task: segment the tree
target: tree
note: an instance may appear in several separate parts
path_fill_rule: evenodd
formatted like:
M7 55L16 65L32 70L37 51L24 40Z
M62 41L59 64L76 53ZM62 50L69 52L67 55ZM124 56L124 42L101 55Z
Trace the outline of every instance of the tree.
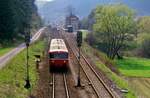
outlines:
M142 48L141 46L142 54L143 56L149 58L150 58L150 35L148 39L148 37L145 39L144 40L142 43Z
M11 7L12 3L11 0L2 0L0 3L0 43L3 43L1 42L6 40L4 39L11 40L14 35L14 32L13 34L14 30L14 24L15 20L14 22L13 12L12 5Z
M138 23L138 29L137 42L140 47L139 46L139 51L137 52L141 55L140 56L146 57L150 57L150 27L149 29L150 21L150 16L145 16L138 18L137 25Z
M12 42L15 38L16 40L19 35L24 35L24 31L25 33L28 29L28 33L30 29L34 27L36 28L38 27L40 22L41 22L40 18L37 13L37 9L34 3L35 0L1 0L0 5L0 44L4 43L4 42L8 41Z
M119 52L124 45L125 41L132 40L132 36L133 38L136 31L136 27L134 19L134 11L126 6L124 5L118 4L120 5L114 5L100 6L96 8L95 15L96 23L94 25L94 29L95 33L94 34L96 38L96 39L102 46L104 51L104 53L105 51L109 58L114 59L117 54L119 58Z
M143 43L144 39L148 39L150 34L150 27L149 29L150 23L150 16L142 16L144 17L140 17L137 22L138 26L138 33L137 38L138 44L139 44Z
M149 29L150 23L150 16L142 16L144 17L140 17L138 20L138 29L139 27L138 31L141 33L149 33L150 35L150 27Z
M89 15L88 16L88 17L82 19L81 24L81 28L90 30L91 32L92 30L94 22L95 24L95 19L94 15L95 9L93 9Z

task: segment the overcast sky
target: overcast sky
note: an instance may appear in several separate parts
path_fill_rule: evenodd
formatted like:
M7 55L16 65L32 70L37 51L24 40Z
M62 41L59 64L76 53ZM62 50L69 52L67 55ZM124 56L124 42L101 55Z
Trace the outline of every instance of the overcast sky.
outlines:
M54 1L52 0L35 0L38 1Z

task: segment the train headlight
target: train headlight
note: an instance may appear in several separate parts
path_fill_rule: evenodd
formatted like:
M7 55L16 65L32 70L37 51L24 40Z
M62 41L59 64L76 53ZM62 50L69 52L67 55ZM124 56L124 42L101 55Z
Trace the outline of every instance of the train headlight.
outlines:
M65 63L66 63L65 59L64 62Z

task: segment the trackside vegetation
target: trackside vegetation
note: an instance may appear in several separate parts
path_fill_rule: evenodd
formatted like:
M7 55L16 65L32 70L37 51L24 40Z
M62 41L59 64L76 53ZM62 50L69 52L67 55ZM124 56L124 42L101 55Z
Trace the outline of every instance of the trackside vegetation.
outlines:
M120 72L122 74L126 76L137 77L143 77L147 78L145 77L150 77L150 59L143 58L129 57L124 57L124 59L119 60L115 60L115 61Z
M13 42L5 44L4 46L0 46L0 57L7 53L11 50L18 46L19 44L23 43L24 39L19 39L19 41L12 43Z
M107 60L108 60L113 63L113 61L111 60L104 54L96 50L87 44L85 43L84 42L82 50L90 57L92 57L91 59L96 65L99 69L105 73L107 77L113 81L120 89L123 89L128 90L128 93L124 93L124 97L127 98L136 98L136 96L132 90L129 86L129 85L124 79L120 77L115 73L110 70L102 61L101 63L101 60L94 55L95 50L96 51L97 51L96 53L98 54L96 55L102 56Z
M25 49L16 56L2 69L1 68L0 75L0 98L27 98L28 94L29 96L29 92L28 90L24 88L25 83L26 71L26 64L25 66L26 60L26 49ZM44 41L39 41L33 44L29 47L29 71L31 83L31 92L32 94L32 90L35 89L35 86L37 82L37 78L38 80L35 64L35 59L34 55L37 54L41 54L44 49Z
M39 15L38 16L37 8L35 4L35 0L1 0L0 5L0 23L0 47L3 46L4 46L8 43L15 43L13 42L19 41L19 39L24 37L24 34L32 30L33 29L38 29L41 25L41 19Z
M14 48L12 47L6 47L4 48L0 48L0 57L11 50L12 49Z
M120 57L119 52L125 45L124 44L129 42L125 42L128 41L134 38L135 36L136 28L136 24L134 20L135 15L133 10L124 5L110 5L106 6L100 6L96 8L95 13L95 24L93 25L94 35L97 41L101 47L100 49L104 51L102 52L105 52L109 58L114 59L116 55L117 56Z
M90 57L94 57L96 58L91 58L100 69L112 80L121 88L126 89L130 92L124 95L128 98L136 97L137 96L141 98L149 98L149 89L150 89L149 85L150 69L150 36L150 27L149 29L150 21L150 16L142 16L137 18L136 11L125 5L119 4L111 4L109 5L101 5L92 10L88 17L86 17L82 22L83 27L84 25L84 29L87 29L91 31L85 38L85 42L89 43L84 46L85 50L90 52L86 52ZM89 22L88 26L84 24ZM92 29L90 28L93 27ZM93 53L91 52L94 51ZM130 84L127 83L129 82Z

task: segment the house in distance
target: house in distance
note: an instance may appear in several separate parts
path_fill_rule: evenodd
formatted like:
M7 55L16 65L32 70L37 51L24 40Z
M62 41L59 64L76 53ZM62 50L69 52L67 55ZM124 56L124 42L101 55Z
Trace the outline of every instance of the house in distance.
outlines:
M72 25L72 27L73 32L76 32L79 28L79 19L76 15L72 14L70 14L70 15L66 17L65 23L65 27L67 30L69 26L69 29Z

